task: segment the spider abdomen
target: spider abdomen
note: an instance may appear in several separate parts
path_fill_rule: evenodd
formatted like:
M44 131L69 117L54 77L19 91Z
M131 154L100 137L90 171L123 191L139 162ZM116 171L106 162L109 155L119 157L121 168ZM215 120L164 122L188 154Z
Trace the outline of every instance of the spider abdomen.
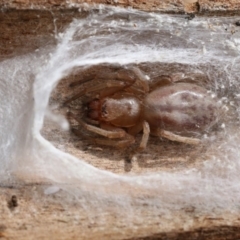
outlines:
M159 88L148 94L144 102L144 116L145 120L149 122L150 126L167 130L184 133L189 132L201 132L206 130L216 123L218 117L219 111L219 107L217 102L206 89L203 88L194 84L186 83L175 83L174 85L170 85L163 87Z

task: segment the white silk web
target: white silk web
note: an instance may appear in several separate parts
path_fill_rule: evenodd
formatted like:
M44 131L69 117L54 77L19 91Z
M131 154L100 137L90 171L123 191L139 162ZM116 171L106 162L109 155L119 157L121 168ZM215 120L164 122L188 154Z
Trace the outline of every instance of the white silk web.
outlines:
M187 206L192 206L202 211L212 211L235 210L240 207L239 173L240 169L240 134L238 130L239 102L239 68L240 36L239 30L234 24L234 17L197 17L190 21L181 16L162 15L157 13L148 13L127 9L101 7L90 12L85 19L75 19L64 32L58 35L58 44L49 50L42 49L37 53L31 53L0 62L0 92L1 98L0 115L1 119L0 160L0 178L2 183L16 184L19 178L27 182L42 181L50 183L69 192L84 205L104 206L110 202L117 206L126 208L129 214L135 214L137 210L130 203L146 204L151 211L157 214L163 212L167 209L180 209ZM210 148L217 148L213 155L198 168L169 172L162 171L146 175L128 176L122 176L97 169L69 154L58 150L39 133L42 127L51 92L60 80L70 74L73 68L96 65L101 63L118 64L123 65L145 63L184 64L189 71L205 74L211 81L211 89L216 92L226 105L232 106L234 112L233 117L223 124L224 140L215 145L213 140ZM47 193L55 190L47 189Z

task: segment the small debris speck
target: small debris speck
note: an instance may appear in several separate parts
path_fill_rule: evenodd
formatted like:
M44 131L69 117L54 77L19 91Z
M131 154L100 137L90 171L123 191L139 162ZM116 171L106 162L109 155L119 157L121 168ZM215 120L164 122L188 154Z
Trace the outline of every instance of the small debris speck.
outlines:
M238 21L236 21L235 24L236 26L240 26L240 20Z
M18 201L16 195L13 195L9 201L8 202L8 206L11 210L12 209L18 206Z
M194 13L191 13L187 14L188 15L184 18L190 21L191 20L195 18L195 14Z

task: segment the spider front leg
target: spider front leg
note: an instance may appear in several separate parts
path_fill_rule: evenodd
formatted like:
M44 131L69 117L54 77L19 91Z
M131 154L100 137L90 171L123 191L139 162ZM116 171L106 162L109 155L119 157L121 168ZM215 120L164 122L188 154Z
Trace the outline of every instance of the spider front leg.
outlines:
M139 68L135 67L131 67L130 69L123 69L115 73L107 74L105 75L105 79L103 79L101 73L99 78L95 77L94 79L88 80L84 82L80 81L80 83L76 82L69 85L72 86L82 85L82 87L77 94L76 94L69 99L65 101L63 105L66 105L75 100L83 96L88 95L96 95L91 98L99 97L99 98L103 98L114 94L124 89L129 88L131 92L138 92L140 91L133 87L133 84L136 83L141 86L143 92L146 93L149 91L148 81L146 77Z
M91 132L94 133L98 134L105 137L110 139L94 138L90 138L92 141L98 144L110 146L123 147L129 146L129 145L134 143L135 141L134 137L128 134L127 132L120 128L109 125L105 125L107 124L101 126L102 128L90 125L84 122L76 116L73 113L69 112L67 117L71 117L77 121L82 127ZM74 130L74 134L81 135L81 132L77 130ZM116 139L120 138L119 139L121 140L114 140Z
M75 100L81 97L86 95L87 94L92 94L101 92L99 91L103 91L106 89L112 89L112 94L115 92L117 92L127 87L128 85L126 83L114 80L109 80L106 82L101 82L91 86L88 85L83 87L80 91L69 99L64 102L64 105L66 105Z
M87 136L83 136L87 139L93 143L99 145L109 146L119 148L129 147L131 145L135 143L135 141L134 137L128 134L125 134L127 135L123 138L117 139L113 139L95 138ZM72 129L73 133L78 136L80 137L84 135L83 134L80 130L74 129Z
M119 128L115 128L110 130L106 130L99 127L93 126L84 122L71 112L68 112L68 117L72 117L74 119L84 128L89 131L100 135L109 138L122 138L124 137L126 133L123 129Z

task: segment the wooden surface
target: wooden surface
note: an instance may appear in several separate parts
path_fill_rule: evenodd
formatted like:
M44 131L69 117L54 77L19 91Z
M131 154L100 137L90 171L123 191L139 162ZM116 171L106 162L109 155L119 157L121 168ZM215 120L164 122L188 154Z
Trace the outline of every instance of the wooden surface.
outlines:
M16 1L0 0L0 7L3 9L11 9L9 8L18 9L54 9L52 8L60 9L73 8L77 7L76 3L77 4L87 3L91 5L96 3L116 6L131 7L143 10L150 11L177 12L204 12L213 11L217 12L222 11L238 11L240 8L240 2L237 0L173 0L164 0L160 1L152 0L73 0L69 1L65 0L14 0Z
M121 215L121 208L116 208L112 205L107 208L98 209L94 208L86 210L76 203L70 204L62 199L69 197L62 192L52 195L43 195L44 186L38 185L30 185L15 189L1 188L0 201L1 202L0 209L1 218L0 227L0 239L20 239L24 240L37 239L54 239L58 240L65 239L102 239L106 240L123 239L134 240L139 239L149 240L157 239L172 240L179 239L183 240L204 239L218 240L233 239L239 239L240 235L240 217L225 213L214 218L210 217L206 214L201 216L195 213L193 209L185 209L185 211L175 211L173 215L155 215L143 210L147 206L138 206L139 210L139 214L132 218L130 222L127 220L128 215L124 214L125 210ZM11 207L11 199L14 194L17 198L18 207ZM185 223L191 223L188 228Z

